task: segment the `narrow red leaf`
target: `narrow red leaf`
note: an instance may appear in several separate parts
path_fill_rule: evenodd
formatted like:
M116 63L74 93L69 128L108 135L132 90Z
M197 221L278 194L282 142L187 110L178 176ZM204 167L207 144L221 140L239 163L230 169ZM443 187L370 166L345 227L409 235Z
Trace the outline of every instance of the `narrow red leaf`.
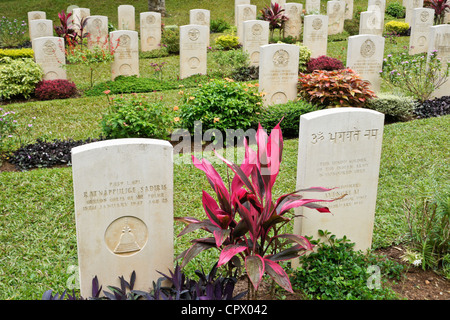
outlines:
M282 267L278 264L275 262L268 259L264 259L265 269L265 270L273 280L281 286L281 287L289 292L293 293L293 290L290 282L289 277Z
M247 248L248 247L244 245L233 244L226 246L221 252L219 257L218 266L219 267L223 265L233 258L235 255L246 250Z
M250 255L252 256L247 256L245 260L245 267L247 272L247 276L248 276L255 289L256 290L257 290L265 271L265 264L263 258L259 255Z

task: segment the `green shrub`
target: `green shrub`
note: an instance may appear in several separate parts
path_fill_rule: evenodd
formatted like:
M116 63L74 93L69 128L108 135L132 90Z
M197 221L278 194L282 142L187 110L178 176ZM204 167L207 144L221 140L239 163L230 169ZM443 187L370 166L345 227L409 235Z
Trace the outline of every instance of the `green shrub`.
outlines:
M171 90L177 89L181 86L188 87L192 87L199 86L197 85L208 81L208 77L201 75L192 75L194 76L179 80L162 80L151 78L146 78L134 76L119 76L112 80L97 84L91 89L84 91L85 96L95 96L102 95L104 91L109 90L111 94L141 93L158 91Z
M173 125L175 118L173 109L166 106L160 101L149 102L145 97L134 94L124 98L123 97L109 98L110 106L106 114L103 115L100 123L102 131L102 135L109 139L130 138L144 138L167 139L172 131Z
M177 27L170 27L170 29L167 25L163 30L161 37L161 46L166 48L169 54L178 54L180 49L179 48L180 37L179 28Z
M298 42L294 43L298 46L299 46L299 72L305 72L307 63L310 61L311 57L311 50L307 47L302 45Z
M385 24L385 29L386 33L394 33L400 35L405 35L407 32L409 28L409 24L404 22L396 21L390 21Z
M213 76L218 78L231 77L234 72L239 69L248 67L250 61L248 53L241 49L232 49L225 51L213 51L211 54L211 59L216 65L212 72Z
M300 116L307 113L318 110L317 107L303 100L299 100L295 101L290 101L284 104L272 105L262 110L260 114L256 117L254 126L256 129L259 122L265 128L273 128L283 119L280 125L284 137L294 138L299 136L299 124Z
M375 99L370 99L366 102L365 107L385 114L387 120L400 121L407 121L412 119L414 110L418 104L413 98L409 97L401 96L392 94L380 93Z
M392 2L386 7L385 12L387 14L395 18L403 18L405 17L406 9L404 6L397 2Z
M8 57L0 58L0 99L8 99L19 96L26 98L28 98L33 94L35 87L42 77L43 73L41 67L32 60L28 58L20 59L12 59Z
M194 93L185 96L183 104L180 107L180 115L183 127L194 133L194 126L196 121L201 121L202 125L202 130L213 129L220 129L223 133L227 129L241 129L245 130L251 127L255 114L261 111L262 97L258 92L256 86L244 83L234 82L229 78L224 80L213 80L203 85Z
M359 33L359 26L360 22L359 18L357 19L348 19L344 20L344 29L348 34L349 36L358 35Z
M215 43L218 48L222 50L229 50L239 48L239 46L240 46L238 37L232 34L225 34L227 35L222 35L216 38Z
M0 58L5 57L9 57L14 59L21 58L29 58L33 59L34 57L34 53L33 49L29 48L22 48L20 49L0 49Z
M221 33L230 28L230 24L226 21L222 19L212 19L210 22L210 29L211 33Z
M26 21L20 21L16 19L10 20L3 15L0 19L0 47L16 47L21 46L29 39L28 34L28 29Z
M294 290L301 290L309 299L330 300L382 300L399 299L391 288L382 286L386 283L385 276L399 279L404 268L401 264L379 257L374 254L364 254L360 251L355 251L354 248L355 243L350 242L345 236L340 240L326 231L319 230L319 234L325 237L326 242L316 241L310 241L318 243L316 250L311 254L300 257L300 267L294 270L292 282ZM371 277L371 270L380 270L379 286L377 286L377 282L373 283Z

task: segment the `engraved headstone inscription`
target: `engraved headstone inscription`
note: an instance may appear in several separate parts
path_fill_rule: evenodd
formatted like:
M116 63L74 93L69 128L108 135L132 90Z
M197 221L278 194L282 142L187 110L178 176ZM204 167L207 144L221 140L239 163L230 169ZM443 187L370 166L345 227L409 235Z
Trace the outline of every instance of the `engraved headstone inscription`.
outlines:
M207 38L209 34L209 27L202 25L188 25L180 27L180 79L186 78L195 74L206 74L207 70Z
M72 148L73 172L73 181L79 269L81 296L90 297L92 280L96 275L101 285L120 285L118 277L123 276L128 279L132 272L136 272L135 289L148 291L154 281L161 277L157 271L166 272L173 267L173 150L170 142L154 139L139 139L132 138L96 142Z
M138 31L124 30L119 30L110 32L110 44L113 49L114 47L114 59L111 65L111 73L113 81L118 75L128 76L135 75L139 76L139 68L138 35Z
M304 19L303 44L305 46L311 50L311 58L316 58L322 55L327 55L328 26L328 15L307 15Z
M263 45L267 45L269 42L269 22L260 20L248 20L243 23L243 50L248 53L250 61L250 66L259 66L260 48Z
M318 186L333 189L325 193L303 193L305 198L313 196L317 199L335 199L345 195L344 197L328 204L331 213L320 213L313 209L302 207L295 210L295 214L303 215L294 219L294 233L319 239L318 230L327 230L340 238L346 235L355 245L355 250L365 250L371 247L375 212L384 121L384 114L371 110L360 108L336 108L311 112L300 117L300 124L297 170L297 190Z
M162 35L161 20L161 13L157 12L140 12L140 31L141 51L145 52L161 48L161 39Z
M34 52L34 58L36 63L40 65L43 71L43 79L46 80L67 79L67 73L65 67L64 68L66 56L65 55L64 38L51 36L53 37L41 37L37 38L32 41L32 45Z

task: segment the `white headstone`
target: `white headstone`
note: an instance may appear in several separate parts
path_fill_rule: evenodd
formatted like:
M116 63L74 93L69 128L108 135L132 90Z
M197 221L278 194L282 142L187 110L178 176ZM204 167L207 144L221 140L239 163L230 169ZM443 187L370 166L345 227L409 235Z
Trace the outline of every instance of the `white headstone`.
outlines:
M53 32L53 21L48 19L34 19L36 20L31 20L29 25L30 29L30 39L31 41L36 38L43 37L51 37L54 35Z
M257 8L256 5L238 5L237 8L237 35L239 39L239 41L242 45L243 31L243 22L249 20L255 20L256 18L256 12Z
M328 28L328 16L324 15L308 15L304 17L303 36L303 45L311 50L311 58L316 58L323 55L327 54Z
M27 13L28 18L28 22L29 34L31 38L31 26L30 22L33 20L42 19L46 19L46 12L42 11L31 11Z
M209 27L202 25L188 25L180 27L180 78L182 79L197 74L207 74L207 38L209 34Z
M284 29L284 37L291 36L297 39L299 38L302 31L302 22L301 18L303 7L303 5L298 3L287 3L284 5L285 9L285 14L288 18L285 24Z
M384 20L384 15L386 7L386 0L368 0L367 12L368 11L379 11L383 20Z
M130 30L134 31L135 29L135 10L134 6L130 5L119 5L118 8L118 29L121 30Z
M277 3L281 6L284 7L286 3L286 0L271 0L271 4L273 4Z
M311 112L300 117L297 175L297 190L315 187L336 188L328 192L303 192L304 198L323 199L335 199L347 194L344 198L326 204L332 213L320 213L313 209L302 207L295 209L295 214L303 216L294 220L294 233L319 239L318 230L327 230L339 238L345 236L355 243L355 250L365 250L371 247L373 230L383 133L384 119L384 114L371 110L360 108L345 108L328 109Z
M79 34L80 32L80 28L82 19L90 16L90 9L88 8L78 8L78 7L72 9L72 21L74 30L76 30Z
M190 11L190 24L197 25L204 25L208 27L208 30L207 45L209 48L210 42L210 37L209 33L210 27L210 10L200 9L193 9L191 10Z
M113 79L120 75L127 76L135 75L139 76L139 63L138 32L130 30L119 30L110 32L110 45L115 48L114 53L114 59L111 65L111 69L112 79Z
M411 24L410 40L409 47L409 54L411 55L419 53L426 53L428 50L428 40L430 33L430 28L434 23L434 10L430 8L417 8L413 10Z
M140 33L141 47L141 51L149 51L157 49L160 49L162 32L161 23L161 13L157 12L140 12Z
M380 72L382 68L384 52L385 37L374 35L356 35L348 37L347 66L360 75L363 80L367 80L371 83L370 87L372 91L379 92L381 83Z
M345 2L340 0L336 1L337 0L327 1L328 28L328 35L338 34L343 32L345 8Z
M344 20L345 19L352 20L353 18L353 13L354 1L352 0L344 0L345 4Z
M81 295L86 298L91 296L91 287L92 279L97 276L100 284L105 288L110 285L121 286L118 277L122 276L128 281L132 272L136 271L136 280L134 289L147 291L160 276L157 271L166 272L173 267L173 148L169 142L151 139L119 139L91 143L72 149L72 162L74 197L77 235L78 257L80 276Z
M320 13L320 0L306 0L305 5L305 10L307 15L319 15Z
M285 103L296 99L297 95L298 72L299 62L299 46L287 44L268 44L260 47L259 80L259 91L264 92L263 101L265 106Z
M236 27L237 25L237 6L240 5L249 5L251 4L250 0L233 0L235 1L234 6L235 10L234 11L234 15L235 19L234 21Z
M98 47L106 50L109 46L109 42L108 35L109 37L108 28L108 16L94 15L87 19L86 27L86 31L88 34L88 48Z
M360 19L359 34L370 34L382 36L383 29L382 26L381 16L379 11L378 10L376 11L365 11L360 13Z
M43 80L67 79L67 75L65 67L65 48L64 39L61 37L52 37L45 37L35 38L32 42L34 52L34 56L36 63L40 65L43 71Z
M411 26L412 21L413 9L418 8L422 8L424 3L424 0L406 0L405 5L406 10L405 13L405 22L409 24Z
M259 66L260 52L260 47L269 43L269 22L260 20L248 20L243 23L243 50L248 53L250 61L250 66Z
M430 32L428 48L428 56L432 52L436 50L437 52L437 56L441 59L441 63L445 69L446 68L445 64L450 62L450 24L443 25L437 25L430 27ZM433 92L433 96L436 97L446 96L450 95L450 78L442 86Z

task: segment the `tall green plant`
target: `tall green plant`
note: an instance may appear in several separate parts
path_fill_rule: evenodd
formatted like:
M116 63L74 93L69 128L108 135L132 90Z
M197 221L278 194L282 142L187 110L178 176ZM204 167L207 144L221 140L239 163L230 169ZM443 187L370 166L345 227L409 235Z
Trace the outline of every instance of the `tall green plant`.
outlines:
M199 160L192 155L193 164L205 173L208 180L216 195L216 199L203 189L202 200L207 219L201 220L189 217L174 218L187 224L179 235L179 237L195 230L202 229L212 234L212 236L193 240L193 245L177 258L183 258L182 267L201 252L209 249L216 248L220 251L218 267L227 265L229 270L242 265L241 258L245 267L247 276L253 286L251 292L251 297L257 291L263 277L266 273L285 290L293 293L289 277L278 262L295 258L307 252L312 250L313 246L306 238L295 234L280 233L282 227L293 219L286 216L290 209L303 206L315 209L321 212L329 212L328 208L318 203L331 200L304 199L298 192L303 191L328 191L329 189L318 187L297 191L283 195L275 201L273 197L273 188L279 171L282 158L283 140L279 123L271 132L269 137L260 124L256 133L257 151L252 150L245 141L245 158L240 166L229 161L216 154L234 173L228 188L218 173L207 159Z

